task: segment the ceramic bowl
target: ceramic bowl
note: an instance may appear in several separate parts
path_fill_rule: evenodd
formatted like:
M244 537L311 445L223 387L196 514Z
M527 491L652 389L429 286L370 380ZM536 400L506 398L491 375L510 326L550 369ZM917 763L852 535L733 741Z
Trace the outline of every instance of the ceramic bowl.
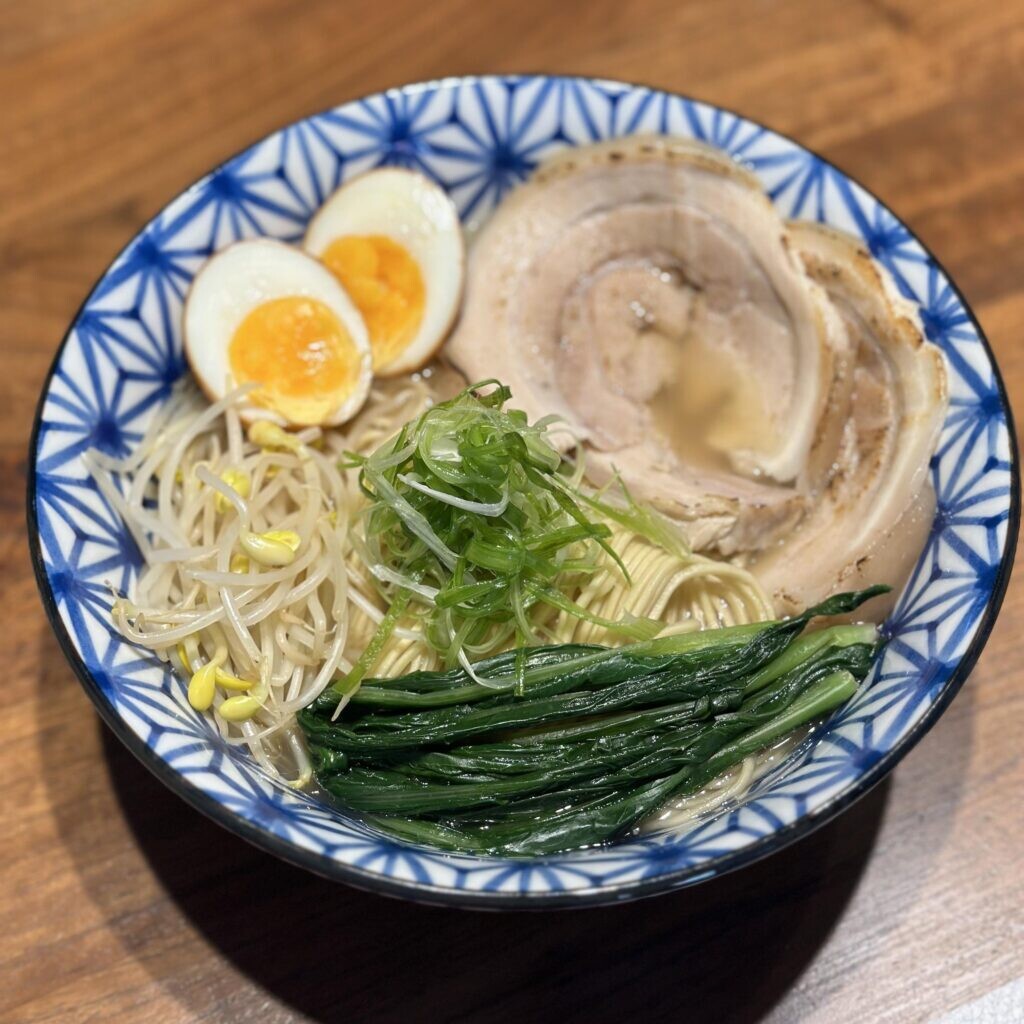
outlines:
M62 648L104 720L141 761L190 804L263 849L328 877L366 888L429 902L498 907L577 905L624 900L690 885L757 859L806 834L844 809L888 773L938 718L962 685L989 634L1009 576L1018 521L1018 468L1009 408L993 355L963 298L936 260L890 210L842 172L795 142L726 110L649 88L582 78L530 76L464 78L407 86L345 104L277 131L219 167L170 202L125 248L87 298L61 345L41 396L31 447L28 499L31 546L43 600ZM227 746L187 703L184 684L151 656L123 641L110 625L108 581L127 591L141 563L131 537L88 477L80 454L94 445L113 455L127 454L182 372L181 311L189 280L210 253L240 238L264 235L296 241L322 200L341 182L382 163L417 168L446 187L471 228L545 156L559 149L617 136L652 132L691 136L721 147L753 169L784 216L814 219L854 233L889 270L903 293L918 304L929 338L946 352L952 399L932 469L938 504L927 546L886 627L890 644L857 696L737 804L682 831L587 851L526 861L451 856L388 839L303 794L275 785L241 749Z

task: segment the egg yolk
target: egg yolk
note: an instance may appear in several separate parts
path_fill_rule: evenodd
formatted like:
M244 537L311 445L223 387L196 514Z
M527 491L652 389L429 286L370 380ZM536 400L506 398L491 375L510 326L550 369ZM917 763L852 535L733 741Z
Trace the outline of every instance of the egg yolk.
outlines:
M417 263L405 248L387 236L343 236L333 241L320 258L342 284L359 310L367 326L373 357L373 368L378 370L393 362L415 337L423 317L425 290L422 274Z
M329 307L315 299L295 296L267 301L254 308L239 325L231 340L228 353L231 370L238 384L257 382L260 387L249 396L253 403L275 411L296 425L320 424L339 407L357 386L361 365L360 354L348 332Z

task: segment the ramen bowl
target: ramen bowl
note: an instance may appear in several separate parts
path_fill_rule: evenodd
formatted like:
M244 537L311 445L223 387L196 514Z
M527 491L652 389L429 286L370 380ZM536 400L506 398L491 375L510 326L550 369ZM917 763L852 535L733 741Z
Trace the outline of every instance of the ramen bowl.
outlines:
M963 298L934 257L880 201L822 158L771 130L714 106L640 86L580 78L530 76L463 78L407 86L354 101L294 123L232 158L172 200L127 246L85 300L61 345L40 398L29 460L28 511L32 556L45 607L65 654L106 724L145 765L192 806L268 852L327 877L369 889L428 902L491 907L573 906L627 900L693 884L751 862L800 838L836 815L886 775L934 723L962 686L989 635L1009 577L1019 518L1018 467L1010 411L993 355ZM185 369L181 343L182 304L192 276L208 255L243 237L300 238L311 215L337 185L379 164L420 169L449 191L468 229L478 226L505 194L554 151L613 137L654 132L697 138L724 149L756 173L781 214L827 223L859 237L919 309L928 336L947 356L951 402L931 470L938 503L926 546L884 629L889 642L858 694L738 801L681 829L562 855L520 861L451 855L389 839L330 805L272 781L243 749L227 744L187 702L185 683L153 656L123 640L110 621L110 587L128 592L142 562L130 534L95 486L80 457L93 446L116 457L127 454Z

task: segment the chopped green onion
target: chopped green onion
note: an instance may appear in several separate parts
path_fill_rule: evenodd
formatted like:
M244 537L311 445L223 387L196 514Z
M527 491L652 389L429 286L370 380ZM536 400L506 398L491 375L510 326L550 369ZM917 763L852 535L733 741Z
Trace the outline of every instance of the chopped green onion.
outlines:
M544 633L531 619L539 603L637 640L652 637L662 624L628 617L612 621L590 614L568 596L585 576L614 560L628 583L626 568L608 543L611 531L605 523L589 518L587 507L612 520L640 524L649 536L655 529L631 498L624 509L583 496L569 480L570 468L548 437L549 417L531 425L522 411L505 408L511 396L508 388L489 380L427 410L370 456L349 456L348 465L360 467L360 486L368 498L359 547L385 600L392 602L398 593L406 593L404 614L450 667L513 642L522 647Z

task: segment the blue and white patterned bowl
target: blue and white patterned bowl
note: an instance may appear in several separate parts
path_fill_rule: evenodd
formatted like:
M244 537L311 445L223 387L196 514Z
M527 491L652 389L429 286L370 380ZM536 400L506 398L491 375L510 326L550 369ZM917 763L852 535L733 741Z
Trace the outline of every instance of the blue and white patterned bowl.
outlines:
M41 398L31 448L28 496L31 545L43 601L67 656L105 721L142 762L191 804L258 846L321 874L360 886L431 902L484 906L582 905L628 899L698 882L776 850L831 818L883 777L929 728L962 685L988 636L1008 581L1019 519L1018 466L1007 399L989 347L957 290L937 262L891 212L843 173L795 143L727 111L651 89L595 79L528 76L445 80L388 91L300 121L249 148L179 195L133 239L92 291L64 339ZM261 235L298 240L310 215L339 183L380 163L415 167L447 188L467 222L477 222L550 151L605 138L644 132L692 136L722 147L753 169L785 216L812 218L859 235L919 308L929 336L948 356L952 401L932 470L939 503L928 544L887 626L891 643L858 696L739 805L684 831L605 848L528 861L449 856L386 839L303 795L277 786L240 750L226 746L187 703L183 682L111 630L107 580L126 590L139 568L140 556L129 534L87 476L80 454L95 445L115 456L127 453L184 368L180 332L182 302L191 277L210 253L239 238Z

